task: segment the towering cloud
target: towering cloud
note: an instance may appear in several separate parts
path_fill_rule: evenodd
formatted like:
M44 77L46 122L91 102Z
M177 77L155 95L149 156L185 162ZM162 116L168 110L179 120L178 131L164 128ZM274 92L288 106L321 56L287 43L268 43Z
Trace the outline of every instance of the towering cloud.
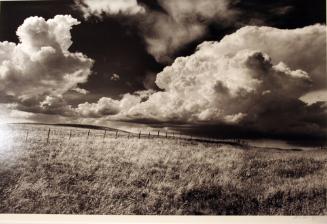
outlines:
M159 88L165 91L154 93L147 101L137 105L128 112L129 116L146 118L168 122L169 121L180 121L189 123L206 122L219 122L236 123L248 118L257 116L266 108L262 108L267 101L274 100L278 97L281 101L286 98L296 99L306 92L311 87L311 80L309 76L305 71L299 70L292 70L282 62L274 65L268 55L259 51L245 50L240 51L232 56L221 55L216 53L208 55L205 47L192 56L177 59L172 66L166 68L163 72L158 75L156 82Z
M148 101L136 106L128 113L143 114L151 118L164 120L213 121L224 120L228 122L235 122L248 118L259 118L271 101L282 104L291 100L296 100L311 89L321 88L326 82L326 55L325 51L326 43L326 27L321 25L314 25L303 29L283 30L267 27L245 27L233 34L226 37L219 42L206 42L200 45L197 52L193 55L176 59L174 63L158 75L156 84L165 91L151 95Z
M62 98L63 94L70 90L76 89L78 84L86 82L91 72L93 61L89 58L81 53L75 53L68 51L72 43L70 31L74 25L79 25L78 21L70 16L57 15L52 19L46 20L40 17L31 17L26 19L22 25L18 28L17 33L20 42L18 44L7 42L0 42L0 87L1 101L9 98L15 103L17 107L23 110L40 111L46 111L54 107L66 107Z
M241 124L261 129L268 129L287 130L302 127L316 130L320 128L316 122L326 115L326 109L325 104L319 103L310 106L298 99L312 90L322 88L326 82L326 55L325 51L326 41L326 27L322 25L314 25L305 28L292 30L284 30L268 27L257 27L251 26L245 27L217 42L205 42L199 46L197 51L191 56L177 58L172 65L167 67L157 75L156 84L163 90L149 95L148 99L131 101L128 107L116 107L116 114L109 117L113 119L146 120L165 122L180 122L198 124L208 123L213 124L217 123L232 124ZM122 102L116 101L114 104L118 105Z

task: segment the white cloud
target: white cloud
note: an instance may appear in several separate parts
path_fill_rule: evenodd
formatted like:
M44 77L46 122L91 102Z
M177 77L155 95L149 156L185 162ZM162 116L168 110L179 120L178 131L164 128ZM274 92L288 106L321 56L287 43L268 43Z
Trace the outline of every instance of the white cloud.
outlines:
M146 90L142 91L138 91L133 94L128 93L123 95L122 99L118 100L115 100L108 97L104 97L100 98L97 102L93 103L87 103L79 104L77 108L71 110L78 116L87 117L100 117L117 115L121 112L127 113L127 112L131 108L145 100L147 100L150 95L155 92L152 90Z
M197 53L189 57L179 58L175 61L173 65L165 68L163 72L159 73L157 77L156 84L164 91L155 93L149 97L149 100L135 106L128 111L127 116L131 117L164 121L178 121L195 123L198 122L217 122L236 123L250 116L254 117L264 110L263 105L255 104L263 99L268 100L284 97L289 98L298 98L310 88L311 82L307 73L301 70L293 71L284 64L273 65L268 55L259 51L243 50L232 56L221 55L217 53L209 55L204 51L199 50Z
M101 18L104 15L114 15L122 13L120 14L130 15L141 14L145 12L145 8L137 3L137 0L77 0L75 1L79 8L83 13L85 18L87 18L92 15L96 16Z
M220 42L205 42L199 46L199 48L203 54L214 54L218 52L222 55L234 55L244 49L261 51L267 53L271 58L274 64L281 62L283 62L288 65L291 69L301 69L309 73L315 85L314 88L324 88L327 81L326 70L326 25L314 25L291 30L268 27L264 27L248 26L240 29L232 35L225 36Z
M268 27L245 27L217 42L205 42L199 46L197 51L191 56L177 58L171 66L167 66L162 72L157 75L156 84L162 91L148 93L146 97L142 100L135 95L127 94L120 100L115 100L113 104L117 110L107 119L152 120L164 122L179 122L212 124L219 123L236 124L243 122L258 127L272 127L278 125L281 130L286 127L299 128L290 124L304 122L309 116L312 121L317 113L321 117L324 112L319 113L298 99L310 91L321 87L320 81L325 79L325 65L326 57L324 51L326 44L326 27L322 25L315 25L300 29L290 30L284 30ZM126 101L128 106L122 107L121 103ZM315 124L306 127L319 127ZM314 105L314 108L320 108L319 105Z
M81 53L73 53L68 50L72 43L70 31L74 25L80 24L77 20L68 15L58 15L52 19L46 20L40 17L29 17L24 22L17 30L17 35L20 41L18 44L7 42L0 42L0 93L4 96L10 96L17 103L19 107L27 109L27 108L38 107L40 111L46 108L43 106L55 101L49 99L58 99L69 90L78 89L78 84L87 82L94 61Z
M95 103L91 103L85 102L87 103L79 104L78 106L75 110L78 115L85 117L102 117L108 115L117 114L119 111L119 101L111 99L111 98L102 97Z

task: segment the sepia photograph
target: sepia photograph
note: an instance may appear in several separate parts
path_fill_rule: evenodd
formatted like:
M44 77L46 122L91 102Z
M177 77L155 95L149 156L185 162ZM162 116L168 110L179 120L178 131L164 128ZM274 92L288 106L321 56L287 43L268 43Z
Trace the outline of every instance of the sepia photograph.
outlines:
M326 0L58 0L0 1L0 215L11 214L110 215L163 216L321 216L327 215L327 133Z

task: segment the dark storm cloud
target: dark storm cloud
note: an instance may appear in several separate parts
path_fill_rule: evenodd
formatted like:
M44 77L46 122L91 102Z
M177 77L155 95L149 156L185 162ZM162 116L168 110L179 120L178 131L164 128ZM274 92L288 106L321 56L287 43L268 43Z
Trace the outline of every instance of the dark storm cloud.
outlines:
M248 122L237 124L209 124L181 125L173 128L173 129L184 133L201 136L208 136L218 138L247 138L252 139L259 138L282 139L289 140L292 144L305 145L303 144L318 146L324 143L325 144L327 140L327 127L326 123L327 119L327 107L326 102L318 102L312 105L306 105L300 101L294 100L287 103L287 109L275 107L267 108L264 116L262 120L258 120L254 122ZM281 105L279 101L277 105Z
M266 109L264 117L262 119L251 122L247 121L236 124L228 124L221 122L200 122L196 124L193 124L181 122L161 122L156 120L144 119L139 119L133 120L133 122L147 125L155 129L161 129L166 128L169 130L183 134L198 136L217 138L254 139L262 138L263 139L282 139L290 141L293 144L313 146L319 146L327 141L327 107L326 102L318 102L309 106L298 100L292 100L286 103L288 109L272 106Z
M144 1L137 1L118 1L121 8L118 15L129 15L131 19L139 25L146 43L148 52L154 56L159 63L169 63L177 56L189 53L198 44L204 40L221 38L227 33L233 32L237 29L245 25L269 25L281 28L290 28L301 27L315 23L325 21L324 1L316 1L309 7L302 1L286 0L288 1L263 1L251 0L247 1L225 0L220 1L212 0L197 1L195 0L182 0L178 1L170 0ZM95 1L84 0L76 2L80 5L81 10L85 15L85 7L87 12L88 17L92 14L103 19L104 16L113 16L117 15L117 6L110 1L93 0ZM129 11L131 7L136 9L134 14ZM125 3L128 7L123 7ZM136 10L142 8L142 10Z
M182 0L178 1L164 0L157 1L163 11L146 8L144 4L139 3L134 0L123 1L119 0L115 1L88 0L75 1L86 18L88 18L92 15L102 19L106 16L121 15L128 15L137 22L141 29L149 53L154 56L157 61L161 63L166 63L171 62L173 54L184 45L192 42L202 37L207 31L207 21L214 20L229 24L233 22L238 12L232 9L230 5L233 0L223 0L219 1L207 0L200 1L192 0Z
M326 19L326 1L322 0L317 0L309 2L304 0L277 0L273 1L267 0L248 0L246 1L240 1L234 6L241 10L244 17L249 18L253 17L255 21L260 21L265 24L276 27L281 28L296 28L311 25L317 23L325 23Z

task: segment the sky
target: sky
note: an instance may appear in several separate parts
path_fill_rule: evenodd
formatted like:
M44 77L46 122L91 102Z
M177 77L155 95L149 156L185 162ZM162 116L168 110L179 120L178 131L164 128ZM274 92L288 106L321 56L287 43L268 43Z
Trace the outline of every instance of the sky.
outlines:
M0 122L83 123L116 127L167 128L192 134L220 137L307 139L325 139L327 122L326 29L326 2L322 0L306 1L296 0L134 0L59 0L55 1L1 1L0 17Z

